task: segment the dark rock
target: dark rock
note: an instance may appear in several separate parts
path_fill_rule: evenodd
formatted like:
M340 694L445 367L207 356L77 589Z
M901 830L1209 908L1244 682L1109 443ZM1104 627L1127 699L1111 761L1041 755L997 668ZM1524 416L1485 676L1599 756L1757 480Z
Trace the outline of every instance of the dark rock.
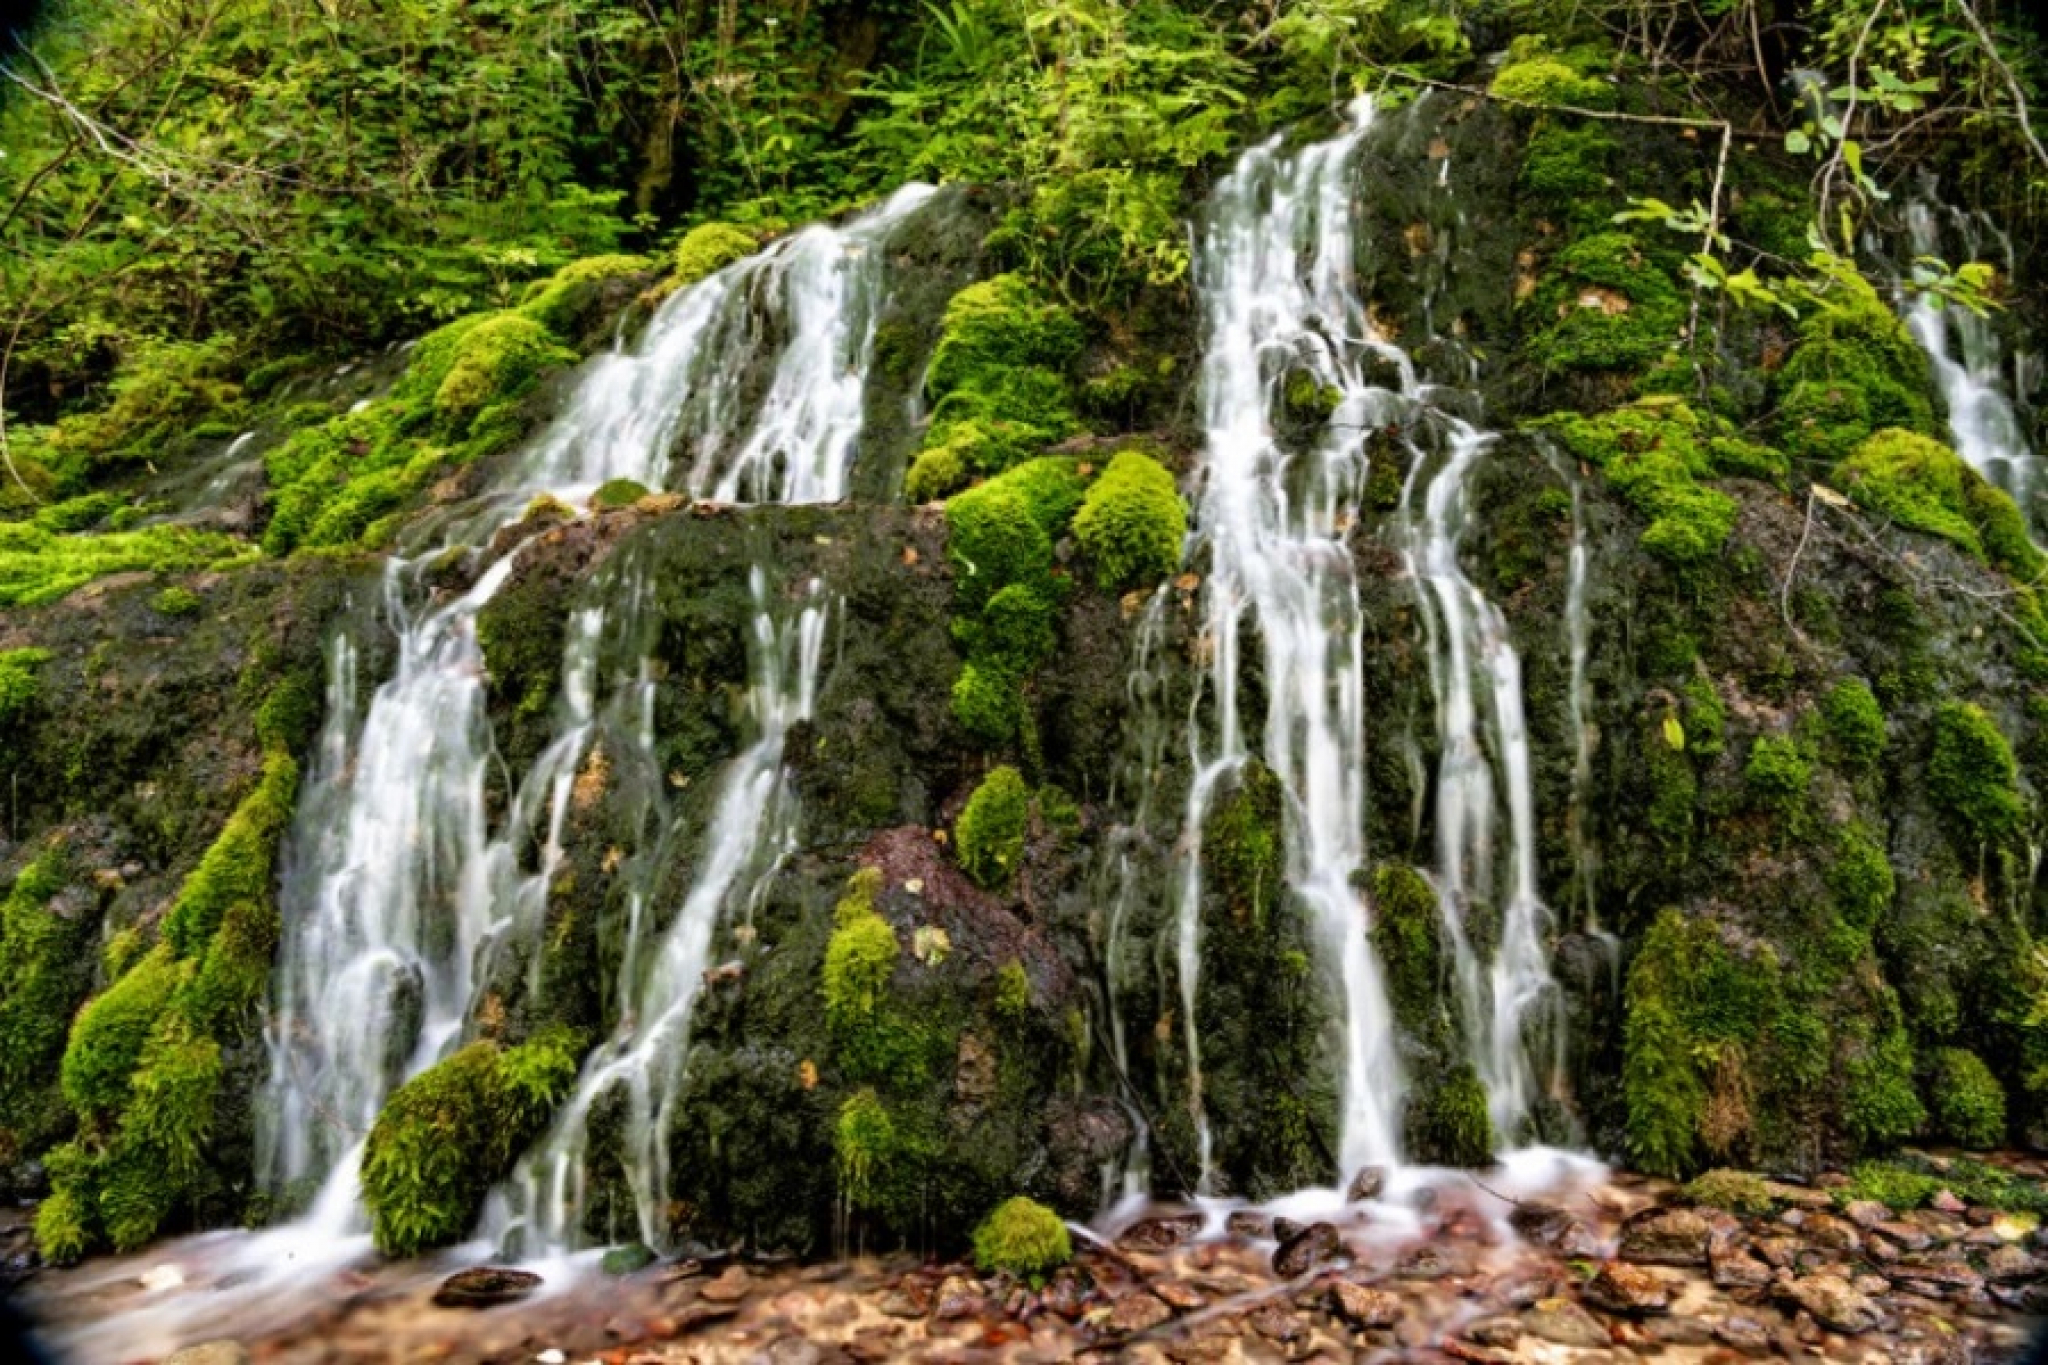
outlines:
M1667 1313L1675 1296L1674 1286L1659 1273L1620 1261L1606 1261L1584 1288L1583 1296L1588 1304L1602 1311L1627 1316L1644 1316Z
M1336 1228L1329 1223L1316 1223L1300 1230L1298 1234L1282 1242L1273 1255L1271 1263L1275 1273L1285 1278L1295 1278L1343 1251L1343 1242Z
M1705 1266L1708 1262L1708 1246L1712 1231L1710 1224L1698 1211L1690 1208L1664 1208L1647 1210L1628 1219L1622 1226L1619 1253L1620 1258L1634 1263L1683 1267Z
M1445 1243L1426 1243L1411 1250L1397 1262L1392 1272L1395 1277L1407 1280L1434 1280L1471 1274L1475 1268L1476 1260L1470 1248Z
M1293 1241L1306 1229L1306 1225L1284 1217L1275 1217L1270 1220L1270 1235L1282 1243Z
M526 1298L540 1286L543 1277L531 1272L508 1268L477 1267L456 1273L443 1282L433 1297L433 1303L445 1307L488 1308Z

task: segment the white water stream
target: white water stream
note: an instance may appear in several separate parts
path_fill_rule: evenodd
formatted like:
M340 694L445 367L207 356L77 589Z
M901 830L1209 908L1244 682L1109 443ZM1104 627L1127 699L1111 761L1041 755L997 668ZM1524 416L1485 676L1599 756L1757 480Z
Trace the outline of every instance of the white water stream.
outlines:
M607 615L596 608L571 615L553 739L520 784L504 827L493 833L485 804L494 755L476 617L512 574L520 550L504 555L454 599L417 605L421 567L488 541L541 493L572 501L616 477L710 498L812 503L842 499L861 422L867 366L886 274L886 239L935 192L915 184L842 227L815 225L667 299L631 349L619 348L589 365L564 410L465 523L454 545L387 567L384 616L397 635L397 666L358 719L359 645L344 637L333 645L326 726L287 848L282 908L287 929L276 978L261 1169L279 1190L319 1185L299 1220L242 1241L217 1263L244 1299L351 1263L370 1248L359 1177L364 1139L392 1089L437 1061L459 1038L495 945L538 930L574 781L598 727L598 653ZM562 1140L599 1088L627 1072L662 1121L679 1052L710 935L743 872L759 872L792 827L780 773L788 725L809 713L823 650L826 600L815 582L794 612L784 610L756 565L750 699L755 738L728 769L691 890L658 938L637 907L627 961L640 964L619 1035L597 1052L562 1125L530 1169L554 1169ZM646 672L628 672L611 686L618 728L645 748L652 735ZM176 1331L210 1305L201 1297L113 1326L125 1339ZM658 1136L650 1130L631 1157L645 1209L662 1183ZM574 1210L558 1194L539 1223L568 1237ZM647 585L629 580L615 608L630 616ZM531 841L538 871L521 872L519 853ZM766 388L750 396L744 379L766 369Z

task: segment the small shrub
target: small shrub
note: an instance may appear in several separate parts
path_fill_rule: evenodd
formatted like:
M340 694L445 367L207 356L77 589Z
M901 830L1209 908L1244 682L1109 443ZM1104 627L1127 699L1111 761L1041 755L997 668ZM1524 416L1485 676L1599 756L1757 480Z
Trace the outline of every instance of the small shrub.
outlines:
M973 1239L976 1263L983 1271L1006 1273L1035 1285L1042 1283L1046 1276L1073 1257L1069 1232L1057 1213L1021 1195L1010 1199L997 1208L975 1232Z
M1929 1065L1928 1106L1935 1129L1945 1139L1967 1148L1991 1148L2003 1143L2006 1127L2006 1096L2001 1084L1975 1052L1953 1047L1935 1050Z
M1088 491L1073 521L1075 536L1096 566L1097 585L1114 592L1153 583L1171 574L1179 564L1187 527L1186 513L1172 477L1156 460L1137 451L1119 452Z
M969 799L956 824L955 839L961 866L976 883L991 890L1006 887L1022 860L1031 813L1031 792L1018 770L1006 764L991 771Z

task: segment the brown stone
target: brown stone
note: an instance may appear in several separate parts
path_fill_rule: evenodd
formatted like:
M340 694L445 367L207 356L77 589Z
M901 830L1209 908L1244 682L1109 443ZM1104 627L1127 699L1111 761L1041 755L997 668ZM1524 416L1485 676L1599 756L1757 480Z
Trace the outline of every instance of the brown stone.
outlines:
M527 1298L542 1284L542 1277L529 1271L496 1267L477 1267L455 1273L443 1282L433 1297L433 1303L445 1307L486 1308Z
M1203 1214L1193 1213L1142 1219L1116 1237L1117 1245L1127 1250L1146 1251L1163 1251L1185 1244L1199 1235L1204 1225Z
M1271 1264L1275 1273L1285 1278L1296 1278L1343 1251L1343 1242L1336 1228L1328 1223L1315 1223L1300 1230L1298 1234L1282 1242L1273 1255Z
M1874 1229L1906 1252L1922 1252L1933 1246L1935 1239L1929 1231L1915 1222L1899 1220L1882 1222Z
M1657 1272L1620 1261L1606 1261L1584 1288L1583 1295L1587 1303L1602 1311L1629 1316L1644 1316L1669 1312L1674 1295L1673 1286Z
M1206 1306L1207 1298L1191 1285L1176 1280L1155 1280L1152 1284L1152 1291L1176 1310L1182 1312L1190 1312Z
M961 1276L948 1276L940 1285L935 1298L934 1314L938 1319L948 1321L971 1317L984 1311L985 1288L977 1281Z
M1966 1213L1967 1205L1950 1191L1944 1188L1936 1193L1929 1202L1929 1206L1938 1212L1955 1215Z
M1710 1253L1712 1280L1717 1287L1728 1289L1747 1289L1760 1288L1769 1284L1772 1278L1772 1268L1745 1250L1731 1247L1725 1250L1713 1249Z
M1708 1247L1712 1230L1706 1219L1696 1210L1689 1208L1654 1208L1635 1215L1623 1223L1618 1257L1633 1263L1682 1267L1705 1266L1708 1261Z
M1584 1308L1572 1300L1560 1297L1539 1300L1519 1318L1522 1329L1531 1335L1554 1344L1581 1349L1602 1349L1612 1344L1608 1330Z
M702 1287L700 1293L705 1300L716 1304L735 1303L746 1297L752 1286L752 1277L746 1268L739 1265L730 1265L720 1275Z
M176 1351L165 1358L163 1365L250 1365L252 1357L246 1347L238 1341L223 1339L190 1346Z
M1825 1213L1813 1213L1808 1216L1801 1227L1801 1232L1809 1244L1829 1250L1853 1254L1860 1249L1861 1240L1854 1226L1844 1219Z
M1347 1201L1354 1203L1367 1202L1377 1199L1385 1188L1387 1171L1381 1166L1366 1166L1357 1172L1347 1190Z
M1764 1357L1774 1354L1774 1343L1772 1335L1764 1325L1753 1317L1732 1315L1712 1323L1712 1337L1719 1343L1743 1354L1754 1357Z
M2006 1244L1994 1249L1984 1261L1986 1277L1995 1282L2005 1283L2035 1278L2041 1274L2042 1267L2035 1257L2016 1245Z
M1510 1315L1479 1319L1464 1330L1465 1339L1483 1346L1503 1348L1510 1348L1516 1345L1523 1333L1522 1323Z
M932 1304L932 1286L926 1281L916 1276L906 1276L881 1296L876 1305L880 1312L891 1317L907 1319L922 1318L930 1312Z
M683 1336L716 1322L720 1322L734 1317L738 1311L738 1304L724 1304L697 1302L686 1306L676 1312L673 1322L673 1336Z
M1479 1365L1515 1365L1517 1358L1512 1352L1457 1338L1451 1338L1444 1341L1441 1348L1446 1355L1458 1360L1475 1362Z
M1279 1303L1268 1303L1254 1310L1248 1317L1251 1326L1258 1334L1283 1345L1298 1340L1306 1335L1307 1328L1289 1306Z
M1408 1280L1435 1280L1472 1274L1475 1267L1475 1257L1469 1248L1450 1244L1426 1243L1412 1249L1397 1262L1392 1272L1396 1278Z
M1856 1289L1851 1283L1837 1275L1817 1274L1797 1278L1780 1289L1781 1296L1812 1316L1815 1321L1830 1330L1855 1335L1875 1330L1884 1323L1884 1314L1870 1297Z
M1674 1315L1670 1317L1654 1319L1644 1323L1644 1332L1651 1342L1658 1346L1689 1347L1709 1345L1712 1340L1711 1325L1698 1318Z
M1114 1331L1126 1335L1148 1331L1172 1319L1173 1311L1167 1304L1155 1295L1143 1291L1126 1295L1112 1306L1107 1325Z
M1227 1230L1233 1235L1253 1240L1266 1240L1274 1235L1274 1222L1270 1216L1250 1210L1241 1210L1230 1213L1225 1223Z
M1399 1298L1392 1293L1338 1279L1330 1285L1328 1293L1329 1305L1332 1312L1355 1328L1363 1330L1389 1327L1402 1316L1403 1306Z
M1843 1210L1843 1216L1859 1227L1867 1230L1879 1228L1891 1219L1891 1212L1885 1205L1871 1200L1855 1200L1846 1205Z
M1590 1257L1600 1254L1600 1241L1577 1216L1556 1205L1533 1201L1518 1205L1509 1214L1509 1224L1518 1234L1530 1242L1567 1258Z

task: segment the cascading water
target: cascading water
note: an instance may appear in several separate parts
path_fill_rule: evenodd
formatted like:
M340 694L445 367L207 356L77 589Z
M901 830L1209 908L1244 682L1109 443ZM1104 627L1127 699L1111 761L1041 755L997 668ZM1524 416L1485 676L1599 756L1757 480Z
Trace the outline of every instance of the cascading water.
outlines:
M1210 562L1203 589L1211 714L1205 725L1200 700L1189 730L1193 776L1184 824L1178 953L1192 1094L1202 1146L1203 1184L1209 1176L1208 1128L1202 1112L1196 1002L1200 955L1201 833L1218 787L1251 757L1239 695L1244 635L1249 624L1263 643L1266 698L1263 758L1286 792L1287 877L1290 890L1308 906L1341 986L1343 1049L1339 1162L1344 1172L1398 1159L1402 1083L1390 1010L1353 878L1364 859L1364 718L1360 605L1346 535L1356 516L1366 468L1364 442L1383 406L1384 393L1365 382L1367 356L1406 361L1375 338L1353 289L1349 167L1374 115L1370 101L1360 101L1341 136L1291 152L1277 138L1247 153L1214 194L1200 246L1200 289L1207 329L1202 388L1206 437L1197 525ZM1338 399L1321 440L1307 455L1294 456L1275 441L1273 423L1289 373L1304 373Z
M1431 462L1420 448L1404 499L1409 571L1423 587L1440 746L1436 783L1437 889L1446 937L1453 947L1461 1007L1472 1061L1485 1087L1496 1134L1516 1142L1539 1094L1529 1052L1529 1032L1539 1010L1558 1001L1545 945L1549 916L1537 890L1534 802L1520 663L1500 611L1467 577L1459 561L1468 477L1492 439L1458 418L1444 417L1445 447L1415 504L1415 485ZM1488 961L1477 951L1466 925L1476 906L1499 907L1499 939ZM1509 820L1504 858L1496 823L1503 800Z
M2037 457L2029 445L2009 394L1999 338L1988 318L1932 292L1912 289L1909 283L1906 319L1910 330L1927 355L1945 406L1956 453L1989 481L2008 492L2032 521L2030 499L2039 485ZM1911 249L1916 258L1940 258L1944 247L1937 207L1923 199L1907 206L1906 219ZM1956 214L1957 240L1972 257L1984 243L1980 223L1969 215ZM2012 391L2025 392L2017 383Z
M761 279L753 294L721 276L706 282L719 298L691 347L664 343L643 353L641 364L615 363L612 383L574 407L581 422L544 449L553 468L589 478L594 455L640 438L663 441L639 467L653 472L671 440L695 450L687 484L692 494L794 503L834 501L844 496L861 422L866 377L883 282L881 248L895 228L934 192L913 185L843 231L816 226L732 274ZM757 737L728 767L703 843L703 853L685 901L655 942L639 913L629 927L618 1032L587 1061L576 1091L547 1135L492 1204L495 1234L530 1251L569 1248L581 1238L591 1108L616 1088L624 1091L628 1116L622 1154L644 1243L663 1245L667 1134L680 1087L690 1017L716 928L732 904L774 867L794 839L793 812L781 765L789 728L812 713L828 616L822 584L812 582L794 612L779 611L758 564L750 580L756 608L750 650L750 707ZM758 340L763 315L778 319L783 346L750 435L736 448L732 341ZM655 348L683 375L705 374L705 393L678 404L675 388L648 371Z
M461 1030L483 958L496 936L538 926L572 781L594 734L594 661L604 619L595 611L572 622L556 736L516 795L505 839L490 839L485 798L491 743L475 617L513 572L515 549L454 601L423 611L407 605L416 563L395 559L387 572L387 611L400 632L398 672L376 692L353 745L348 738L357 650L345 642L335 649L329 729L295 836L284 901L287 924L273 1040L271 1172L280 1182L327 1176L314 1219L330 1239L361 1231L356 1188L362 1140L391 1088L435 1061ZM537 492L569 497L616 477L664 487L674 451L689 452L688 491L697 496L751 494L783 500L829 500L843 496L881 280L880 245L933 191L914 185L843 229L815 226L668 299L631 352L620 349L592 364L562 415L486 502L521 507ZM786 693L807 709L823 616L804 612L799 683L781 683L784 667L756 659L776 679L757 687L756 719L776 743L793 715ZM776 366L758 416L743 407L741 378L771 354ZM539 875L519 874L517 839L545 808ZM644 677L614 689L646 732ZM661 965L649 980L669 981L686 1016L689 984ZM734 780L766 805L773 780ZM476 544L506 522L499 514L476 520ZM767 822L741 820L753 839ZM731 823L721 810L713 846Z

